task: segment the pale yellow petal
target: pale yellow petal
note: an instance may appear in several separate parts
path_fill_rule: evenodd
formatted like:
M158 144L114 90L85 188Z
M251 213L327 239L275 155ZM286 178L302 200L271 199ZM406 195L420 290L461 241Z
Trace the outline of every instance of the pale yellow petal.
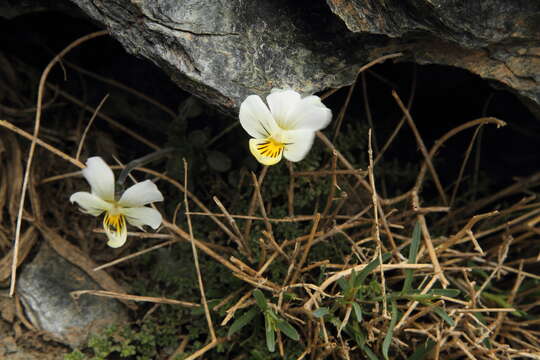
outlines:
M266 165L275 165L282 159L284 147L279 148L271 144L268 139L250 139L249 143L249 147L252 154L261 164Z

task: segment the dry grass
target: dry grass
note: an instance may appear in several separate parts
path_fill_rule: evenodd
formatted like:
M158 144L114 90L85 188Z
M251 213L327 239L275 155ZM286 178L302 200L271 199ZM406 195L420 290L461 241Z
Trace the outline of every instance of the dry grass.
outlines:
M10 281L15 290L16 271L40 241L46 241L64 258L80 267L102 287L103 291L82 291L72 295L90 294L117 298L133 309L139 301L187 307L204 306L211 341L186 359L200 358L221 343L241 341L237 336L219 338L214 327L228 327L238 316L240 310L255 307L254 290L260 288L266 295L269 309L293 326L300 335L301 359L343 358L359 359L374 351L378 359L389 353L392 358L406 358L432 340L424 358L442 359L455 358L483 359L540 358L539 301L530 298L539 291L537 268L538 248L530 245L540 235L540 203L529 191L540 184L539 173L523 179L493 195L457 208L453 207L463 175L462 171L453 179L444 179L446 183L455 183L450 196L437 172L435 157L448 140L467 130L493 125L505 126L502 120L486 117L470 121L450 130L429 148L422 138L408 109L394 91L395 102L403 110L403 120L378 153L370 144L375 134L370 134L369 167L357 170L324 133L317 133L320 143L332 154L326 166L314 171L296 171L290 166L290 182L287 188L289 217L274 218L269 215L263 187L265 180L273 175L265 166L259 174L252 174L252 194L250 205L243 213L235 214L214 193L219 212L214 212L184 185L157 169L136 168L134 174L149 174L176 189L179 199L184 198L188 229L184 229L172 218L166 219L157 238L163 238L163 242L98 266L90 250L103 235L93 232L87 221L67 226L64 220L68 194L56 189L73 189L74 167L84 167L78 158L91 122L78 136L77 148L60 148L39 137L40 123L47 69L40 84L33 134L19 127L15 118L4 118L0 123L5 130L0 132L0 206L4 214L0 227L0 282ZM174 299L132 295L104 270L165 246L173 246L181 241L192 244L201 295L201 304ZM379 181L377 164L384 160L383 154L402 131L402 123L407 123L413 132L422 156L415 184L411 189L393 198L383 197L376 186ZM246 284L232 292L219 306L226 309L227 316L214 324L216 313L207 306L203 281L206 272L197 262L199 252L209 257ZM295 181L303 177L329 178L331 188L321 213L294 215ZM320 244L334 241L336 236L343 236L351 245L342 263L333 263L328 259L309 263L310 254ZM56 87L50 86L62 97L79 105L82 111L90 111L142 144L159 151L159 146ZM381 293L346 299L346 290L339 286L362 273L378 283ZM208 217L229 242L216 243L193 237L198 217ZM289 223L307 231L300 237L285 239L273 229L277 223ZM423 208L423 185L434 182L440 200ZM362 341L353 341L356 305L367 308L361 325ZM282 279L271 278L268 270L278 262L287 269ZM277 350L284 357L288 349L282 331L277 331ZM371 199L353 214L346 203L359 199ZM333 139L338 136L352 90L343 105ZM325 308L332 310L340 324L331 323L330 318L316 315ZM183 353L190 340L185 337L172 357ZM336 190L345 186L351 190L346 198L336 197ZM465 149L463 169L470 156L476 132L469 147ZM511 204L494 211L479 212L504 202ZM31 103L27 109L17 109L17 114L31 115ZM254 223L263 223L264 231L255 234ZM59 175L47 164L54 160L55 170L64 169L66 173ZM416 246L417 253L408 257L405 250ZM10 103L26 104L25 99L8 99ZM501 293L487 292L490 287L500 288ZM293 301L284 296L291 292L297 296ZM459 296L444 289L459 289ZM369 292L363 283L357 290ZM415 227L418 235L410 235ZM147 235L134 233L130 237Z

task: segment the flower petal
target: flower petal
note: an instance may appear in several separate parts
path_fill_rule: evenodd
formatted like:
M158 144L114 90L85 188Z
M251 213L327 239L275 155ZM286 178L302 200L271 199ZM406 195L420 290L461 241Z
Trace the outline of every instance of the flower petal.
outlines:
M121 209L121 213L126 216L128 223L132 225L142 229L142 225L147 225L151 227L155 230L161 225L162 221L162 217L159 211L149 207L134 207L132 208L127 208Z
M269 140L267 139L249 139L249 149L257 161L264 165L274 165L278 163L283 155L283 148L276 151L272 151L272 155L270 157L267 153L263 154L266 151L260 149L260 145L261 146L268 144Z
M283 154L286 159L295 162L299 161L305 158L305 157L311 148L312 147L315 135L314 131L308 130L294 130L285 132L286 141L287 145L285 147L284 154Z
M273 89L271 94L267 96L266 99L272 114L276 122L280 128L285 129L289 129L289 113L295 109L301 100L300 94L293 90L289 90Z
M145 180L134 185L128 188L122 195L118 203L122 207L140 207L147 204L158 201L162 201L164 200L163 196L157 187L153 182L149 180Z
M99 197L93 194L86 192L77 192L72 194L70 198L70 202L76 202L81 208L83 212L90 214L94 216L99 216L102 212L110 210L113 205L105 201Z
M259 96L255 95L249 95L242 103L240 107L239 117L241 125L249 135L255 138L266 138L271 136L277 129L277 125L270 111Z
M101 157L90 157L86 163L86 168L82 169L82 173L90 185L92 194L97 196L104 200L110 201L114 201L114 189L115 191L114 175L109 166L105 163Z
M114 231L110 231L112 230L106 228L105 230L108 240L107 245L113 248L118 248L125 244L125 243L127 239L127 227L123 226L120 230L119 232Z
M287 118L285 121L287 125L284 129L293 130L307 130L316 131L325 128L330 122L332 118L332 112L321 101L319 97L315 96L309 96L304 98L296 104L295 108L288 112Z

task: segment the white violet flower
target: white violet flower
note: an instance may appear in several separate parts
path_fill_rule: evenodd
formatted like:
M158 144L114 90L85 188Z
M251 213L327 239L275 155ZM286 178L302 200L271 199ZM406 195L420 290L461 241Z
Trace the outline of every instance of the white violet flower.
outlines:
M163 196L154 183L148 179L136 184L124 191L119 200L115 199L115 181L113 172L101 157L90 157L86 163L86 167L81 171L91 188L91 192L75 192L70 198L71 203L75 202L80 206L82 211L94 216L98 216L105 212L103 226L108 238L108 246L118 248L126 242L127 236L127 229L126 222L141 229L143 225L148 225L155 230L160 226L162 219L160 212L144 205L158 201L163 201Z
M273 89L270 95L266 97L268 107L258 95L250 95L241 103L239 115L241 125L252 138L249 142L250 151L257 160L264 165L273 165L277 163L284 157L288 160L295 162L302 160L307 154L312 146L316 131L324 128L330 123L332 116L331 110L326 107L318 96L309 96L301 98L300 94L292 90Z

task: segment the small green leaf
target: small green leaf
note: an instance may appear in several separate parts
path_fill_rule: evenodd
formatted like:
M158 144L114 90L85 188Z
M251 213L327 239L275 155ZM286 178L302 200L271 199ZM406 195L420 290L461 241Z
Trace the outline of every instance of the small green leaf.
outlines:
M355 287L359 287L363 285L367 277L376 267L380 265L379 258L378 256L376 259L372 261L357 274L355 283ZM390 258L391 254L387 253L382 255L382 259L383 263Z
M318 318L322 318L323 317L329 313L329 308L325 307L321 307L317 309L312 313L314 317Z
M229 329L228 333L228 337L232 336L233 334L237 332L249 323L257 313L258 312L256 308L251 308L251 309L235 320Z
M451 326L455 326L455 324L452 318L448 317L450 316L440 307L436 306L434 308L433 306L433 311L447 323Z
M266 311L268 308L267 300L261 290L257 289L256 288L253 292L253 294L256 300L256 302L259 307L262 311Z
M348 288L354 288L356 283L356 278L358 273L353 269L350 274L348 284Z
M393 335L393 331L398 319L398 310L397 305L395 301L392 301L391 310L391 318L389 326L382 345L382 350L384 358L387 360L389 359L388 354L389 350L392 340Z
M362 311L361 307L358 303L354 302L352 302L352 306L354 311L355 316L358 322L361 322L362 320Z
M293 340L298 341L300 337L296 329L285 320L284 319L280 319L276 324L277 326L285 335Z
M429 355L435 344L434 340L429 339L423 344L421 344L407 360L421 360L425 359L427 355Z
M274 325L272 320L269 316L265 315L265 323L266 341L267 347L270 352L274 352L275 350L275 334Z

